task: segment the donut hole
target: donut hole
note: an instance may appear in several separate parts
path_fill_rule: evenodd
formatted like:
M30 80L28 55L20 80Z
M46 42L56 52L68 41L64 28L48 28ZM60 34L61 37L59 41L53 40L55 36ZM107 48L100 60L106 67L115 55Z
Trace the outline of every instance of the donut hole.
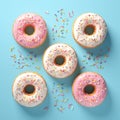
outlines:
M31 85L26 85L24 88L23 93L24 91L24 93L29 95L34 93L35 91L35 86Z
M84 33L88 35L92 35L95 31L95 26L93 25L87 25L84 30Z
M24 32L28 35L32 35L34 32L35 31L34 26L30 25L29 25L25 27Z
M84 93L86 94L90 94L94 93L95 89L96 88L92 85L86 85L84 88Z
M65 62L65 57L61 55L60 55L56 57L54 61L55 64L59 66L64 64Z

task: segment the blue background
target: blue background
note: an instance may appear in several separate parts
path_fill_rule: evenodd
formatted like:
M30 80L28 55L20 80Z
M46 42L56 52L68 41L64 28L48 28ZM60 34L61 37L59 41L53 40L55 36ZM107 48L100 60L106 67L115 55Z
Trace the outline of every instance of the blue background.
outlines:
M119 30L120 26L120 18L119 14L120 6L119 7L120 1L118 0L113 1L107 0L101 0L97 1L91 0L70 0L72 1L64 0L59 0L57 1L53 0L49 1L45 0L4 0L0 2L0 56L0 93L0 120L62 120L71 120L75 119L92 120L120 120L120 114L119 112L120 108L120 96L119 89L120 79L119 81L120 55L119 53L120 49L120 34ZM106 40L103 45L95 49L91 50L86 50L82 48L73 40L71 32L72 32L72 24L76 17L85 12L92 12L100 14L106 21L108 28L108 34ZM95 108L86 108L79 105L76 102L73 98L71 92L71 86L74 79L77 75L84 71L94 71L100 73L105 79L107 83L108 89L108 94L103 104ZM34 50L30 50L23 48L16 43L12 35L12 26L16 18L20 15L27 12L31 12L39 14L46 20L48 28L49 34L47 39L43 46ZM47 83L48 87L48 97L42 105L35 108L26 108L19 105L15 102L12 96L12 85L17 75L26 71L32 71L37 72L42 75L45 79ZM51 77L46 73L42 65L42 56L46 48L50 45L57 42L67 43L72 46L76 51L79 61L79 65L77 69L73 75L67 78L62 80L58 80ZM57 22L54 14L59 14L57 10L64 9L65 14L64 16L68 18L68 24L64 27L69 31L64 34L65 38L60 36L58 37L52 30L54 23L59 27L60 24L64 25L60 22ZM16 57L15 59L11 56L15 55L19 57L20 52L26 57L26 61L29 66L25 66L22 68L17 64L23 64L18 62L15 64L16 58L19 62L19 58ZM90 59L96 58L93 61L89 60L85 57L88 55L88 51L92 53L92 54ZM64 90L64 95L58 95L58 91L62 93L60 89ZM72 11L74 11L74 15L71 17L67 14ZM94 64L94 61L97 62L98 67L93 66L90 64ZM57 106L54 105L55 100L59 101ZM62 103L61 101L62 98L68 99ZM34 57L34 55L38 56L36 62ZM56 88L56 92L54 97L53 92ZM97 61L102 61L102 63ZM99 58L97 59L97 55ZM33 57L30 59L28 58Z

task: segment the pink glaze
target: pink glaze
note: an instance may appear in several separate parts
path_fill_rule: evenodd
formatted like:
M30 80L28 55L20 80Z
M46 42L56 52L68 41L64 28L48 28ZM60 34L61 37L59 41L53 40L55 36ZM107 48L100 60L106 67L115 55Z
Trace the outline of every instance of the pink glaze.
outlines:
M84 73L83 73L77 76L77 77L74 82L72 87L73 95L76 101L80 104L87 107L94 107L102 103L106 96L107 92L107 87L105 82L102 76L96 73L92 72L86 72ZM84 92L84 87L85 89L86 85L93 85L95 88L94 92L92 94L88 94Z
M26 48L35 48L41 45L42 45L46 38L47 34L47 27L45 22L42 17L36 14L30 13L26 13L28 14L24 14L17 18L17 19L14 24L13 29L13 34L16 41L22 46ZM25 28L28 26L32 26L34 29L34 33L31 35L27 35L25 32Z

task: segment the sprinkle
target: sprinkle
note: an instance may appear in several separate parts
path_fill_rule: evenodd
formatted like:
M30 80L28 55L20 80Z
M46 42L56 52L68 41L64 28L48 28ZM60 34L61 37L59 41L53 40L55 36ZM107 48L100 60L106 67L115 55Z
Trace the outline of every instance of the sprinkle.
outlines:
M62 88L61 90L59 90L60 93L64 93L63 92Z
M61 106L57 109L61 112L64 112L62 111L66 109L62 106Z
M71 13L69 11L69 16L71 19Z
M74 17L74 11L72 9L72 14Z
M11 47L10 50L10 52L14 52L13 51L15 48L16 47Z
M80 69L81 70L85 68L85 66L81 66Z
M11 58L16 59L16 55L14 54L15 55L11 55Z
M47 106L42 109L46 111L50 108L48 106Z
M49 12L47 11L45 11L45 14L49 14Z
M68 15L71 19L74 15L74 11L70 12L69 11Z
M58 96L64 96L64 94L58 94Z
M57 38L62 38L62 39L66 38L66 33L68 33L69 28L68 24L69 26L70 19L74 16L74 12L73 11L71 12L67 12L69 13L69 17L64 10L65 9L59 9L61 10L56 10L58 11L54 14L55 18L55 22L56 21L52 28L53 36L52 34L53 40L59 39Z
M85 67L80 67L81 70L85 68L87 66L94 67L98 69L104 69L104 64L108 63L107 62L107 58L108 60L110 48L108 47L104 48L106 49L99 49L96 53L88 51L90 52L86 52L85 56L84 54L83 56L82 64L84 65L81 65ZM101 54L105 51L106 51L107 49L108 53L104 55Z
M62 112L67 109L69 110L73 109L71 105L71 109L69 108L68 107L70 100L68 96L67 97L68 93L67 95L68 89L64 86L67 86L63 83L60 83L58 84L54 82L53 83L52 93L54 102L53 106L56 108L54 109L56 109L61 112Z
M40 70L40 66L36 66L35 68L39 70Z
M61 86L62 85L58 84L57 87L60 88Z
M68 102L69 99L67 98L65 98L61 101L65 103Z
M56 107L58 103L58 100L56 100L54 104L54 107Z
M11 51L12 51L10 56L13 61L14 65L16 68L17 69L23 69L27 67L34 67L36 69L40 70L40 66L36 66L36 62L37 64L40 60L38 58L37 54L36 54L32 51L31 50L28 54L27 52L27 55L25 55L19 50L15 48L15 47L11 47L10 50ZM14 48L14 52L13 49L13 48Z
M68 109L73 110L74 110L74 108L73 104L68 104Z

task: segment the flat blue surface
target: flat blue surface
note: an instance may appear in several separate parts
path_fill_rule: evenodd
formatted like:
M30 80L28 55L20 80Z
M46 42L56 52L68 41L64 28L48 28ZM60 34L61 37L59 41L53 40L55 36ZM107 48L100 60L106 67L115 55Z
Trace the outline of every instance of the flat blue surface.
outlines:
M120 120L120 114L119 112L120 108L120 97L119 88L120 86L119 73L120 63L119 65L120 57L120 53L119 55L120 47L120 17L119 13L120 9L120 1L118 0L113 1L107 0L72 0L71 1L65 0L56 1L54 0L49 1L45 0L1 0L0 5L0 62L0 100L0 120L78 120L76 119L85 120ZM76 102L73 98L71 92L71 86L74 79L77 75L84 71L94 71L100 73L105 79L107 83L108 89L108 94L105 102L101 105L95 108L86 108L79 105ZM72 32L72 24L76 17L85 12L92 12L100 14L106 21L108 28L108 34L106 40L103 45L93 50L86 50L82 48L73 40L71 32ZM49 32L48 37L44 45L37 49L32 50L28 50L23 48L16 43L12 35L12 26L16 18L20 15L27 12L31 12L39 14L46 20ZM12 96L12 85L14 80L20 73L26 71L33 71L37 72L42 75L45 79L47 83L48 87L48 96L44 103L40 106L35 108L26 108L22 107L15 102ZM46 48L50 45L57 42L67 43L72 46L76 51L79 61L79 65L77 69L73 75L68 78L61 80L57 80L51 77L47 74L43 68L42 63L42 56ZM64 20L65 19L63 23L60 19L61 16Z

